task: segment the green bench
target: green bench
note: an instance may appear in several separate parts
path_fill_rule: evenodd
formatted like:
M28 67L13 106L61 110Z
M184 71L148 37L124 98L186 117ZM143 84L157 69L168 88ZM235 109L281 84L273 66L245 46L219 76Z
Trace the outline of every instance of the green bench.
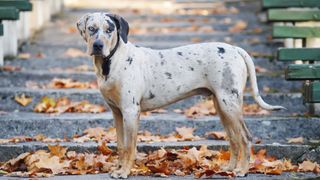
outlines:
M25 0L0 0L0 7L5 7L3 6L9 7L7 6L11 7L15 7L21 11L32 11L32 5L29 1Z
M310 104L309 112L313 114L314 112L314 103L320 103L320 64L313 64L316 62L320 61L320 48L316 48L306 47L307 41L311 38L320 38L320 27L312 26L305 26L300 23L312 21L320 21L320 9L313 9L316 7L320 8L320 0L262 0L263 9L267 10L268 22L274 22L272 33L273 38L282 38L302 39L303 48L280 48L278 51L278 60L285 62L293 62L285 69L285 79L291 81L304 81L303 94L304 98L304 102ZM291 23L291 25L280 25L276 23L278 22ZM302 60L303 64L295 64L293 63L298 60Z

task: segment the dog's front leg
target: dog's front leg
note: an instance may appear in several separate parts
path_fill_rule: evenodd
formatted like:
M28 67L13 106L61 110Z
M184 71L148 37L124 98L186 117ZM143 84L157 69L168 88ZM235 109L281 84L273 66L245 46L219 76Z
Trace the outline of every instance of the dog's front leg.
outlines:
M127 178L130 173L132 167L133 167L136 154L137 135L138 127L138 123L140 115L140 110L138 106L133 106L135 107L129 107L122 110L121 112L123 116L123 126L124 150L122 154L119 154L121 161L121 168L112 172L111 176L115 178Z
M111 104L109 104L110 109L111 108L114 119L114 124L116 129L117 139L117 150L119 157L119 161L117 167L117 169L121 168L122 163L123 159L124 145L124 141L123 118L122 114L119 108L116 107Z

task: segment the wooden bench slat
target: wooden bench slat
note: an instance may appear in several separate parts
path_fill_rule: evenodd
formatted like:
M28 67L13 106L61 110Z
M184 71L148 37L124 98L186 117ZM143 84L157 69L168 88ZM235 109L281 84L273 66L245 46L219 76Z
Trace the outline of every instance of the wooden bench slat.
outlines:
M3 6L13 6L20 10L21 11L32 11L32 5L29 1L25 0L0 0L0 7Z
M17 8L13 7L0 7L0 20L15 20L19 19L19 10Z
M320 48L279 48L278 53L278 60L281 61L294 61L298 60L311 61L320 61Z
M320 27L305 27L287 26L277 25L273 25L273 37L276 38L313 38L320 37Z
M271 21L282 21L280 22L289 21L320 21L320 10L312 10L296 9L292 10L288 9L271 9L269 10L268 11L268 20Z
M304 101L308 103L320 103L320 82L313 82L309 84L305 84L304 87Z
M3 24L0 23L0 36L3 36Z
M286 80L320 80L320 64L290 64L286 70L285 76Z
M297 7L320 7L320 5L319 0L262 0L262 6L264 9L269 8L280 8Z

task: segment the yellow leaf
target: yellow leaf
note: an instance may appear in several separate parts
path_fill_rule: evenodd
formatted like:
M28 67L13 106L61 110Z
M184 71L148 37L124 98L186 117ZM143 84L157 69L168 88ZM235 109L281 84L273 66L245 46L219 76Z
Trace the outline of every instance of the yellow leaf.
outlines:
M26 97L25 94L21 94L23 95L17 96L19 95L15 96L15 101L21 105L24 106L26 106L32 102L32 98L30 97Z

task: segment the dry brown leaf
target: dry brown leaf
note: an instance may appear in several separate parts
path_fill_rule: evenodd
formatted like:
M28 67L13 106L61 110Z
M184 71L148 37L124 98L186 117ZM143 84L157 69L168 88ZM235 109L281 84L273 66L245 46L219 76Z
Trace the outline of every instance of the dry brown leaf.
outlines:
M50 154L53 156L58 156L56 157L62 158L64 157L67 151L67 148L63 147L58 144L56 145L48 145L48 149L50 150Z
M64 54L64 56L72 58L81 57L87 57L88 55L86 53L79 49L73 48L69 48L69 50L68 48Z
M223 131L210 131L212 132L208 132L205 134L207 138L208 137L210 139L225 140L227 139L227 134Z
M248 23L242 20L237 21L232 27L230 27L228 31L232 33L237 33L241 32L246 29L248 24L246 24Z
M23 94L19 96L17 94L15 97L15 101L18 103L23 106L26 106L32 102L32 98L30 97L28 97L24 94Z
M52 98L47 97L43 97L41 101L38 103L34 109L35 112L44 113L59 113L57 114L68 112L72 112L91 113L98 113L105 112L106 110L105 106L99 105L91 104L87 101L75 102L70 101L67 97L59 98L56 100Z
M48 88L59 89L77 88L82 89L96 89L97 87L97 83L95 82L80 82L70 79L62 79L54 78L47 86Z
M25 59L23 60L30 59L31 58L31 54L29 53L19 53L17 58L20 59Z
M10 71L8 72L15 71L21 71L22 68L20 67L8 65L4 65L6 66L2 66L1 65L0 70L5 71Z
M99 145L98 146L98 150L104 155L108 155L112 154L113 151L109 148L107 147L105 141L104 141Z
M187 140L194 140L195 136L193 134L193 130L194 132L195 128L182 127L180 128L176 128L176 130L181 137L182 139Z
M296 138L288 138L288 143L301 144L304 142L304 138L302 137L298 137Z
M317 167L317 163L309 161L310 160L307 160L303 161L300 165L299 163L299 167L298 170L302 172L313 172Z

